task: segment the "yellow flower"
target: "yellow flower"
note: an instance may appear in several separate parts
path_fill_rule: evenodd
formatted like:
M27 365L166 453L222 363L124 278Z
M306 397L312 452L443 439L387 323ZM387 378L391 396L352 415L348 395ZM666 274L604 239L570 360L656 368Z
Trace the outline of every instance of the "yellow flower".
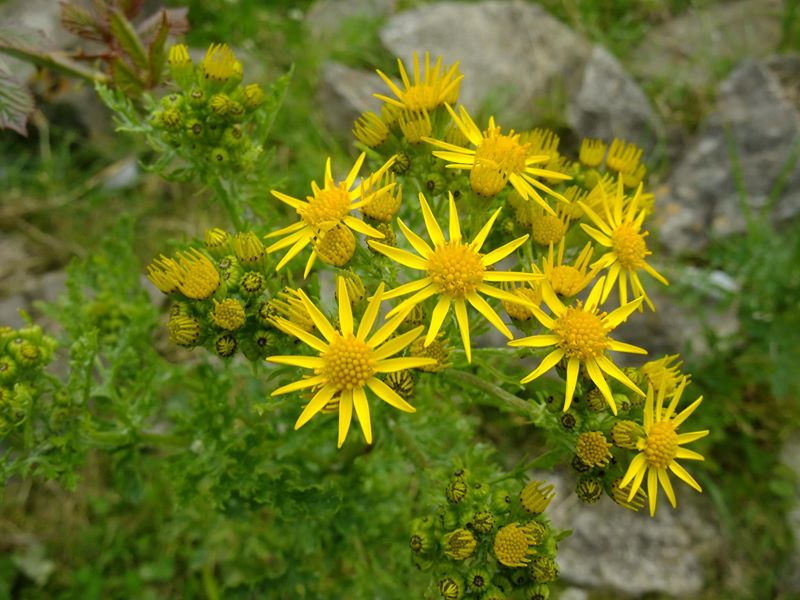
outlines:
M582 140L579 152L579 158L580 162L589 167L598 167L601 163L605 155L607 148L606 144L602 140L586 138Z
M295 209L300 219L297 223L269 234L266 238L279 237L283 238L267 247L267 252L271 253L285 248L290 248L276 266L278 271L308 245L317 236L342 224L355 231L368 236L380 238L384 237L382 233L351 215L351 211L360 208L370 200L362 197L363 190L373 188L373 182L379 179L392 165L392 158L362 184L357 186L355 184L358 173L367 154L363 152L358 158L344 181L336 182L332 175L330 157L326 163L323 186L319 187L315 181L311 183L312 194L304 201L274 190L271 192L273 196ZM317 252L312 250L304 271L304 278L308 275L317 257ZM373 193L380 193L391 188L395 184L391 183Z
M555 213L536 190L537 188L562 201L567 202L565 198L534 177L546 177L558 180L569 180L571 176L531 166L540 163L547 163L550 159L550 155L533 153L530 144L520 142L520 135L511 130L506 134L501 134L501 128L495 125L494 117L490 118L487 130L481 132L464 107L460 106L460 118L450 107L446 105L454 121L476 149L470 149L450 144L446 142L428 138L424 140L444 150L432 152L436 157L449 161L448 168L470 170L470 183L473 190L480 195L490 197L502 191L508 181L524 199L535 199L547 212Z
M296 326L308 332L313 332L315 326L313 321L307 311L306 306L302 299L302 294L301 290L287 287L270 300L265 305L265 311L262 317L265 321L274 324L276 319L287 320Z
M533 317L533 313L530 308L531 305L539 305L541 302L541 286L538 284L522 284L519 286L513 283L505 283L502 288L513 294L529 300L529 303L525 304L503 300L502 305L508 315L513 319L520 321L526 321Z
M607 167L621 174L631 174L635 172L639 166L641 157L643 151L634 144L615 138L610 146L606 160Z
M560 155L558 149L560 138L554 131L543 128L537 128L527 132L521 132L520 137L521 143L527 143L531 145L531 154L543 154L548 156L550 160L558 159Z
M525 527L521 526L517 523L512 523L499 529L495 537L493 544L493 549L495 556L500 563L509 567L526 567L530 561L530 557L535 554L535 540Z
M415 145L431 134L432 130L432 124L428 112L423 109L419 110L406 110L402 112L398 120L398 124L405 138L410 143Z
M655 309L642 285L638 272L642 269L666 286L669 282L644 260L653 253L648 249L645 240L649 232L640 231L646 214L644 210L639 211L639 204L642 194L641 184L635 195L626 207L622 179L618 178L616 192L612 205L603 186L599 186L603 199L604 219L586 204L582 204L584 211L597 228L581 223L583 230L600 245L609 248L608 252L598 259L592 266L599 269L609 269L601 299L604 303L617 280L621 304L626 304L628 299L628 278L634 298L643 298L650 308Z
M196 249L176 253L178 261L162 256L151 263L148 267L148 278L164 293L168 294L179 291L190 299L203 300L211 296L218 289L220 282L219 273L207 256Z
M567 298L577 295L592 281L597 272L596 268L587 271L593 252L591 242L586 244L572 266L564 263L564 255L565 245L563 237L558 246L557 260L554 256L554 246L550 244L547 257L542 259L542 268L545 278L550 284L557 295ZM536 264L532 265L534 272L540 272Z
M561 208L564 203L560 203L559 209L557 215L550 211L543 211L540 207L531 208L530 216L532 232L532 238L534 242L545 247L562 241L567 231L569 224L569 218Z
M621 323L641 304L641 298L621 306L609 314L597 311L604 280L602 276L595 285L584 304L580 301L569 307L564 306L547 281L542 286L543 300L553 313L552 318L538 307L533 310L535 317L552 333L526 337L509 342L509 346L538 348L556 346L541 362L537 368L520 381L527 383L546 373L560 361L566 359L566 389L564 411L568 410L572 401L580 367L584 367L588 375L603 395L616 416L617 410L610 388L604 377L604 372L640 395L645 395L612 361L607 355L608 351L647 354L645 349L611 339L607 334Z
M439 299L433 311L425 342L426 346L433 342L453 304L467 358L471 362L470 332L467 311L467 301L507 338L512 339L513 335L491 306L480 296L479 292L498 299L525 304L525 299L489 284L498 282L541 280L541 274L495 271L488 268L511 254L527 240L527 234L486 254L479 253L500 211L496 210L470 244L462 241L460 225L452 193L449 197L449 240L446 240L424 196L421 192L419 198L426 227L433 247L411 230L398 218L398 224L417 254L369 240L370 246L397 262L412 269L425 271L427 276L395 288L386 294L387 299L414 293L388 313L389 317L398 314L405 315L411 308L436 294Z
M431 111L445 103L455 103L458 97L461 81L463 76L458 70L458 63L446 68L442 64L442 58L438 57L435 65L431 68L430 55L427 51L424 56L424 70L421 74L418 55L414 51L413 58L413 72L414 80L412 84L402 60L398 59L398 65L404 89L400 89L392 80L381 71L376 71L397 98L393 98L380 94L373 95L390 105L403 110L422 111Z
M365 112L360 115L355 122L352 132L357 139L370 148L375 148L381 145L388 137L390 132L386 123L376 114L372 112Z
M228 298L220 302L214 301L214 308L211 315L212 319L217 326L226 330L236 330L242 327L246 323L246 318L244 306L237 300L232 298Z
M323 314L302 291L297 292L324 340L281 318L274 319L276 326L299 339L318 352L319 356L271 356L265 360L278 364L290 365L313 370L315 374L272 391L273 396L315 387L316 392L297 420L295 430L303 426L339 393L339 414L338 447L342 446L349 429L354 408L367 443L372 444L372 433L369 408L365 387L392 406L407 412L415 412L414 408L376 375L434 364L435 360L427 358L389 358L408 346L422 331L422 326L387 341L401 323L402 318L391 319L370 336L370 332L376 320L383 297L383 283L368 304L357 330L355 329L350 300L344 278L339 277L337 282L339 330L335 329Z
M314 241L312 247L321 261L327 264L339 267L345 266L350 260L355 253L356 245L356 240L351 230L345 226L340 224L331 229L320 234Z
M664 410L663 405L666 394L666 387L661 385L656 396L652 385L648 386L643 422L645 435L638 440L637 447L641 452L633 459L619 486L623 488L632 482L627 501L632 500L641 486L645 475L647 475L647 492L651 517L655 514L658 486L659 482L664 490L672 507L676 507L676 501L669 475L669 470L696 490L702 493L702 487L675 459L704 460L703 455L680 446L709 435L707 430L678 434L676 430L695 410L702 401L702 396L675 416L675 411L688 380L685 376L674 391L669 406Z
M234 53L227 44L211 44L206 53L201 63L201 69L205 77L212 80L223 82L235 76L242 77L242 66L236 57Z
M650 361L639 367L639 370L654 388L658 389L663 385L666 389L666 393L673 393L680 382L682 378L680 368L683 363L679 360L679 355L668 355L656 360Z
M394 173L390 172L386 172L379 180L373 180L372 183L376 190L366 188L362 190L362 197L366 203L361 208L361 212L368 217L379 221L388 223L398 211L400 207L402 199L402 185L395 185L396 177Z

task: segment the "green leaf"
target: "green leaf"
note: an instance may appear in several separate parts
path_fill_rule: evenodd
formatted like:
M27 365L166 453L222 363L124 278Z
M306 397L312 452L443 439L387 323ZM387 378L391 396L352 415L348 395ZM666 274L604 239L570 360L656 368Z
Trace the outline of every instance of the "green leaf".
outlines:
M24 136L27 136L26 121L35 108L33 96L26 87L12 77L4 64L0 63L0 128L13 130Z
M144 83L129 65L119 58L114 58L111 64L113 85L129 96L138 96L145 87Z
M169 22L165 11L161 10L161 21L155 37L150 44L148 51L149 64L148 75L148 82L150 87L154 87L160 82L166 59L166 43L169 32Z
M148 68L148 60L146 51L140 39L133 26L121 10L115 10L111 12L110 23L112 34L124 52L139 69L144 70Z
M63 27L72 33L82 38L95 41L102 41L104 38L104 32L102 28L98 23L96 17L82 7L68 3L63 3L61 7L61 23Z

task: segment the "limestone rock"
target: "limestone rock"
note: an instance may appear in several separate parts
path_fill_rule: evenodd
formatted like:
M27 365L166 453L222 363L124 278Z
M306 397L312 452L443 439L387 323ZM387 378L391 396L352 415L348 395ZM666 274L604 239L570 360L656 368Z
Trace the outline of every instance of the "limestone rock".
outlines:
M767 209L773 222L782 221L800 213L800 164L793 155L800 132L800 112L792 101L800 78L800 56L788 56L764 61L748 61L741 65L720 85L717 108L701 127L698 136L675 169L666 188L657 194L656 201L661 242L671 252L681 254L702 252L712 238L744 231L746 227L737 180L739 175L747 194L747 203L753 213ZM782 180L783 187L772 206L768 206L773 188Z
M344 24L349 20L377 20L385 17L393 12L397 3L396 0L350 0L346 1L338 0L317 0L311 7L305 17L309 32L314 39L326 39L337 35Z
M327 126L334 131L344 135L349 134L355 120L362 112L369 111L380 112L381 101L373 97L373 93L380 92L385 92L386 85L377 74L354 69L335 62L327 62L321 68L319 94L320 105L323 109Z
M622 508L606 497L591 505L582 504L573 493L574 481L570 476L549 474L543 477L556 484L556 498L547 512L557 528L572 529L572 535L559 543L558 558L562 581L582 587L614 590L610 595L638 596L649 593L662 593L677 597L686 597L701 591L705 587L704 564L707 556L718 552L719 532L709 521L708 499L680 486L674 486L679 505L674 511L662 494L654 519L646 510L635 512Z

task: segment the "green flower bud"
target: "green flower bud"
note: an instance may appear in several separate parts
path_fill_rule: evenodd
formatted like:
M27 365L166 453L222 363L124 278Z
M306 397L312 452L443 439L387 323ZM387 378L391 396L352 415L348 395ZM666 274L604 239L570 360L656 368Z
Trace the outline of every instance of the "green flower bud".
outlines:
M193 88L189 94L188 99L189 103L192 107L197 108L201 107L205 105L206 97L205 91L199 88Z
M0 356L0 383L10 383L16 380L17 374L17 365L9 356Z
M547 583L556 580L559 572L557 563L550 557L546 555L537 555L531 558L529 569L531 576L536 582L543 583Z
M262 293L266 287L266 282L263 275L256 271L247 271L241 278L239 282L239 286L242 293L248 296L256 296Z
M204 127L201 121L197 119L190 119L186 124L186 130L187 136L191 139L199 140L203 138L204 132Z
M437 586L439 593L444 600L459 600L463 597L464 591L464 585L460 578L455 574L448 574L440 578Z
M454 477L447 486L445 492L445 496L450 504L456 504L461 502L466 496L468 492L468 485L462 477Z
M473 529L480 534L487 534L491 533L495 525L496 519L493 513L487 510L483 510L475 513L472 517L471 521Z
M391 169L393 172L399 175L404 175L410 170L411 166L411 159L406 153L400 152L395 155L395 161L392 166Z
M210 159L214 164L219 165L224 165L228 163L230 159L228 152L223 148L217 147L212 150L210 154Z
M601 480L591 477L584 477L579 480L575 490L576 494L581 501L587 504L591 504L597 502L603 494L603 489Z
M227 358L235 354L238 344L235 336L227 333L217 336L214 342L214 350L217 355L223 358Z
M241 145L244 133L242 126L239 124L234 124L225 129L222 136L222 144L230 149Z

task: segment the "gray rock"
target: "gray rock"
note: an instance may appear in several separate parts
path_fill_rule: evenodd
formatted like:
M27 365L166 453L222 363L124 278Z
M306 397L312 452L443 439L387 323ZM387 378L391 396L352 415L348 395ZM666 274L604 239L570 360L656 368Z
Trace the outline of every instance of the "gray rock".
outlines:
M780 34L782 8L780 0L743 0L735 2L721 3L705 8L693 10L650 31L631 55L628 65L635 76L646 80L675 81L697 89L706 87L725 75L725 67L748 57L753 58L763 57L775 51Z
M793 597L800 594L800 488L798 488L797 499L788 516L788 524L795 541L794 550L790 558L788 567L780 583L782 590L787 597ZM796 478L800 482L800 432L796 432L785 444L781 456L782 462L794 471Z
M382 102L372 96L375 92L386 93L386 86L382 79L376 74L351 68L336 62L327 62L321 68L319 94L319 101L324 110L325 121L329 128L340 134L347 134L351 131L355 119L363 112L370 111L379 112Z
M647 151L653 148L663 127L653 110L648 99L640 87L625 71L617 59L601 46L595 45L584 68L580 83L576 90L567 96L567 120L579 136L611 140L616 137L636 143Z
M311 7L305 17L309 32L314 39L324 39L332 37L339 33L343 25L352 20L380 20L393 12L397 4L396 0L317 0Z
M788 89L791 81L794 91L800 78L800 56L789 56L764 62L749 61L741 65L720 85L717 108L701 127L698 137L685 153L683 160L677 165L665 188L655 195L661 243L672 253L697 253L705 249L712 238L745 231L746 223L736 179L740 177L747 195L746 203L751 212L768 211L773 222L779 222L800 213L800 165L793 155L800 132L800 115ZM781 179L784 187L771 207L770 194Z
M14 294L14 295L0 299L0 325L9 326L16 329L25 326L25 321L20 317L19 310L27 308L27 302L24 294Z
M591 505L582 504L573 493L574 481L570 476L548 474L545 479L555 482L557 495L547 512L556 527L572 530L572 535L559 543L558 560L562 580L579 587L605 589L627 596L636 596L648 593L663 593L682 598L697 593L705 587L704 564L707 557L719 551L719 531L709 521L708 500L680 484L674 486L679 505L674 511L661 493L655 518L651 518L646 510L635 512L622 508L606 497Z

